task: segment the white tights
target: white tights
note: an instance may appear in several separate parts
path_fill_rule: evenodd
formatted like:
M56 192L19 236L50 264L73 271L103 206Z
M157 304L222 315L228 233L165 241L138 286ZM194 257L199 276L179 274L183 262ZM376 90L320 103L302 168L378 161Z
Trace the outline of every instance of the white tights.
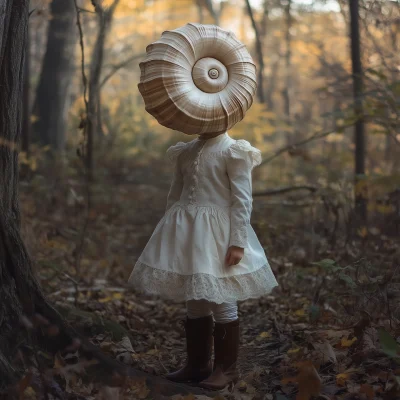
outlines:
M193 319L204 317L211 315L213 315L214 319L216 323L228 323L234 321L238 319L238 308L236 302L219 304L207 301L208 300L190 300L186 302L187 308L187 314L188 318Z

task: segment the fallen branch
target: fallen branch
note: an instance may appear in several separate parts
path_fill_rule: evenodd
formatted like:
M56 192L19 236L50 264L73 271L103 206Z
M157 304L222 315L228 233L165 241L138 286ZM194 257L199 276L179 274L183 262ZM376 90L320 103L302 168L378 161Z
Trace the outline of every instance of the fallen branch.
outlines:
M303 190L307 190L313 193L315 193L318 189L318 188L314 186L310 186L304 185L302 186L298 186L286 187L268 190L260 192L257 192L253 193L253 197L269 196L278 195L293 191Z
M77 286L79 287L73 287L59 290L50 294L52 296L56 296L65 293L69 294L73 294L77 292L84 292L88 291L95 292L103 291L112 292L126 292L125 288L114 287L98 286L91 287L89 286L85 287L81 287Z

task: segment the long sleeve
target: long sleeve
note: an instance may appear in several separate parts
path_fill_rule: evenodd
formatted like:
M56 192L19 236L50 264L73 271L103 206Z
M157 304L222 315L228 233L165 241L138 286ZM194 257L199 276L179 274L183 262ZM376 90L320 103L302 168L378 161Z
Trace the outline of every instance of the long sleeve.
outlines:
M179 167L179 163L175 163L175 168L170 188L167 199L167 203L166 210L167 212L171 207L174 204L179 200L182 192L183 184L183 177Z
M246 140L239 140L229 148L230 155L227 161L227 172L230 180L231 192L231 221L230 240L229 245L244 248L248 247L248 226L249 228L252 209L252 169L261 163L261 152L257 149L253 147Z
M179 161L179 156L182 152L186 146L186 144L182 142L178 142L176 145L169 147L166 153L168 157L174 166L174 171L172 180L170 188L167 199L166 212L170 209L171 206L177 202L180 198L182 192L183 186L183 176L180 168Z

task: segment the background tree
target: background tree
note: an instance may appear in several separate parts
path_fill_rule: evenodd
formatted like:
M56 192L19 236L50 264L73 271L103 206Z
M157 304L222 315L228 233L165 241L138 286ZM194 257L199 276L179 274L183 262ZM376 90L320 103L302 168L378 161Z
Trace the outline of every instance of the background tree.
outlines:
M87 120L88 125L87 130L87 147L86 151L87 163L88 168L91 174L93 173L93 144L96 137L101 140L104 134L102 129L101 108L101 84L100 80L103 66L104 58L105 45L108 33L109 33L114 13L120 0L114 0L112 4L108 7L104 7L101 1L93 1L97 18L97 23L98 29L91 58L88 87L88 109L89 117Z
M261 34L257 25L251 5L249 0L245 0L247 12L250 18L255 37L255 44L258 63L258 82L257 93L260 103L265 103L264 84L264 64L263 47L262 43ZM265 24L264 26L264 34L265 32Z
M355 208L358 224L366 225L367 221L367 204L365 183L363 186L365 171L365 154L366 148L365 143L363 101L363 83L360 44L359 13L359 9L358 0L349 0L350 18L351 27L350 31L351 39L351 54L353 78L354 104L354 111L356 118L354 130L355 151L354 149L355 163Z
M31 262L20 235L20 213L18 199L18 144L21 136L22 96L23 90L24 60L27 42L28 0L8 0L2 2L0 6L0 85L2 92L0 99L0 124L2 128L0 132L0 185L2 189L0 193L0 330L0 386L11 382L15 377L15 372L11 364L12 352L19 340L20 320L23 312L32 314L35 310L35 304L41 293L33 274Z
M284 7L285 23L285 54L284 58L285 62L285 67L284 87L282 91L286 128L284 129L286 137L287 143L289 144L294 140L289 129L291 122L292 113L291 106L291 94L293 90L292 83L292 35L291 30L293 26L292 7L292 0L287 0Z
M66 119L69 96L75 64L75 54L77 39L77 33L75 23L75 9L72 1L58 0L52 0L50 8L51 14L47 35L47 43L38 85L36 91L36 97L33 110L36 122L33 127L35 140L44 145L48 145L55 151L64 150L67 125Z

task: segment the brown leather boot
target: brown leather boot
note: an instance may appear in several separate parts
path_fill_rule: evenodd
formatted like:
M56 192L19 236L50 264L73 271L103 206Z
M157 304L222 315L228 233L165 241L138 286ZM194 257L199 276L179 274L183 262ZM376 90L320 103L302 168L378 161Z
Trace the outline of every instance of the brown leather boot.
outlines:
M211 315L206 317L193 319L187 318L185 322L186 339L187 347L187 358L186 365L177 371L166 375L167 379L177 382L200 382L209 376L212 372L212 354L213 332L213 317Z
M239 319L225 324L215 324L214 337L214 348L215 356L213 373L198 385L204 388L214 390L219 390L223 389L230 383L236 383L239 377L239 373L237 367L237 362L239 350L239 341L240 337L239 330Z

